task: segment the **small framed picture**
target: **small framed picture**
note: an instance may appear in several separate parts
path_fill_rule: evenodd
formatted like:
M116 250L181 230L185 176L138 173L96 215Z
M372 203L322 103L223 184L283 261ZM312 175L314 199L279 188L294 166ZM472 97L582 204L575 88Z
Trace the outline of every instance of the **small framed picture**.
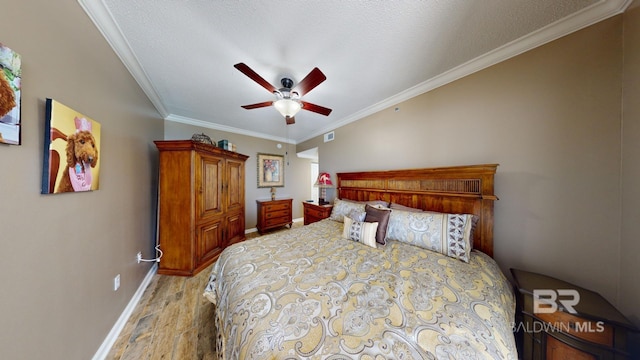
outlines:
M282 155L268 154L258 153L257 158L257 183L258 188L271 187L284 187L284 156Z
M22 75L21 64L21 56L13 51L9 48L0 43L0 143L15 145L21 145L21 79Z

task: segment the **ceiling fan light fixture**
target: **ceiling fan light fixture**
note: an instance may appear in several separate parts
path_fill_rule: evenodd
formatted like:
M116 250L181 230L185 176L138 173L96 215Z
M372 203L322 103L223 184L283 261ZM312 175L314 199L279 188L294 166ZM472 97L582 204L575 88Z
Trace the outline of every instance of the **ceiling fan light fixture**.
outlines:
M279 111L282 116L287 117L293 117L299 112L302 107L300 102L290 99L279 99L273 103L274 107Z
M259 103L241 106L245 109L253 109L274 106L285 119L287 125L295 124L295 116L301 109L323 115L328 116L332 110L324 107L301 100L300 98L326 80L326 76L316 67L295 86L292 80L288 78L281 78L282 88L277 89L248 66L243 63L234 64L234 67L241 72L271 93L276 96L277 101L266 101Z

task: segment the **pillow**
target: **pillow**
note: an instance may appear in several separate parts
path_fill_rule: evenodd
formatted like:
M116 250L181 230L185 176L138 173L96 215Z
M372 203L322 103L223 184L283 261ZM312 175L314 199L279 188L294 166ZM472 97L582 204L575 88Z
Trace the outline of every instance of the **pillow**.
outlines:
M435 211L423 210L416 208L406 206L391 202L388 207L393 210L398 210L414 212L423 212L440 213ZM479 220L479 216L473 215L472 220L472 225L470 237L470 246L472 250L473 248L473 242L474 234L477 224Z
M389 204L387 201L379 200L370 200L368 201L364 201L363 203L374 206L380 208L380 207L385 208L389 208Z
M361 211L363 212L365 208L365 204L346 200L335 199L334 202L331 214L329 218L332 220L340 222L344 222L343 218L349 215L352 210Z
M363 210L356 209L352 209L347 216L351 218L352 220L362 222L365 220L366 212Z
M479 216L473 215L472 217L472 221L470 237L470 249L473 249L474 243L474 234L477 227L477 225L479 221Z
M473 219L473 215L467 214L456 214L421 212L413 212L398 210L392 210L390 216L385 240L395 240L411 244L419 247L438 252L468 263L472 244L471 233Z
M363 222L355 221L349 217L345 215L344 220L343 238L351 240L362 243L371 247L376 248L376 238L375 238L377 227L378 229L378 223L372 222Z
M441 212L427 210L423 210L416 208L406 206L395 203L391 202L393 203L390 203L389 208L393 210L399 210L415 212L424 212L439 213ZM477 224L479 220L479 216L473 215L472 222L472 228L470 238L472 239L471 242L471 246L473 249L473 242L474 232L476 228Z
M379 222L378 228L376 234L376 242L383 245L385 244L385 240L387 229L389 219L392 212L391 210L378 208L367 204L365 208L366 215L364 221L367 222Z
M398 210L416 212L423 212L423 210L416 208L406 206L391 202L389 206L392 210Z

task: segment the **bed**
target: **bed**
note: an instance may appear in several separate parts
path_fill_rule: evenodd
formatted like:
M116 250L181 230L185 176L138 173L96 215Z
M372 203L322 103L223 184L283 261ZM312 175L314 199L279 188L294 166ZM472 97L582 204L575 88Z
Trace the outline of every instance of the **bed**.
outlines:
M219 359L518 359L512 329L514 321L515 303L513 289L493 259L493 204L495 200L493 180L497 164L386 171L337 173L337 197L330 217L312 224L234 244L224 250L214 265L203 295L215 305L216 348Z

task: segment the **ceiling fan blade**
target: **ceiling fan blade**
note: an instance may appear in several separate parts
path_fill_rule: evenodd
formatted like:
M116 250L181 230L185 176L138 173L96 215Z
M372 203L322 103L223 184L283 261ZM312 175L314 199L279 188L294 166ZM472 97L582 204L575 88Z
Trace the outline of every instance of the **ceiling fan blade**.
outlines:
M273 101L266 101L268 102L254 103L256 104L245 105L241 106L242 108L247 109L252 109L270 106L273 104Z
M290 91L295 92L301 97L310 91L321 83L326 80L326 76L322 72L321 70L316 67L302 80Z
M285 124L290 125L295 123L295 117L291 117L287 116L286 118L285 116L286 122L287 123Z
M234 67L247 76L266 89L271 93L273 93L278 90L263 78L250 68L250 67L243 63L239 63L234 65Z
M308 102L302 101L300 101L301 105L302 105L302 109L310 111L321 114L327 116L331 113L332 109L331 109L314 104Z

